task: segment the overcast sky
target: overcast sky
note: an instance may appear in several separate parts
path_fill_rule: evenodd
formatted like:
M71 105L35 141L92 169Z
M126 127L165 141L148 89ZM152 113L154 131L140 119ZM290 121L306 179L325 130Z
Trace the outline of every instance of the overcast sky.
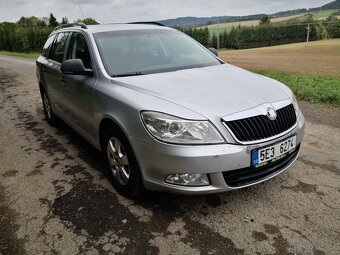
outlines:
M0 21L16 21L22 16L27 16L47 17L51 11L56 16L59 21L66 16L71 21L81 18L80 5L85 17L94 17L99 23L159 20L187 16L198 16L202 17L215 16L222 16L226 15L231 16L246 15L264 13L269 14L293 9L318 7L326 3L331 2L331 0L145 0L147 1L139 0L0 0Z

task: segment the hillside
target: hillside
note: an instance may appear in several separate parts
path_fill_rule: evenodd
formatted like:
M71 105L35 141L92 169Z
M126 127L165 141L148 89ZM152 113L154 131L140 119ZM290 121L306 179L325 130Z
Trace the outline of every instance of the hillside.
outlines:
M296 10L292 10L280 12L270 15L269 14L270 18L276 18L285 17L289 16L296 15L303 13L307 13L309 11L306 9L294 9Z
M314 11L327 10L331 10L340 9L340 0L336 0L334 1L329 3L322 6L318 8L314 8L310 9L310 11Z
M196 26L210 24L214 24L228 22L244 21L253 20L258 20L262 18L266 14L256 14L258 15L237 16L226 16L204 17L181 17L173 19L170 19L158 21L166 26L173 27L179 26L183 27L190 26Z
M210 33L218 35L226 30L227 31L229 32L233 27L240 26L255 26L259 25L260 21L259 19L255 20L243 21L236 22L238 21L232 22L228 22L213 24L201 27L208 27ZM299 14L287 16L279 17L271 17L271 23L274 23L281 22L294 19L303 17L304 13L299 13Z
M167 26L172 27L178 26L182 27L203 26L212 24L225 23L237 22L250 21L257 21L261 19L265 14L255 14L257 15L235 16L225 16L203 17L180 17L173 19L169 19L157 21ZM303 9L299 9L283 11L272 14L267 14L271 18L275 18L286 17L296 15L298 15L309 12L316 12L326 10L335 10L340 9L340 0L336 0L317 8Z

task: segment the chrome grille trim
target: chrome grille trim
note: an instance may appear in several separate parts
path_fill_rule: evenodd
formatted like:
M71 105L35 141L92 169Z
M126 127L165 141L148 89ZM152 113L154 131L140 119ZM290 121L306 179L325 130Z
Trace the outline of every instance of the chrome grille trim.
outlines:
M224 125L238 143L245 144L252 144L264 142L277 138L286 134L290 132L296 128L297 124L297 119L294 107L291 103L290 105L289 105L277 110L277 117L275 120L271 120L265 115L259 115L242 119L235 120L231 121L226 121L222 120L223 125Z

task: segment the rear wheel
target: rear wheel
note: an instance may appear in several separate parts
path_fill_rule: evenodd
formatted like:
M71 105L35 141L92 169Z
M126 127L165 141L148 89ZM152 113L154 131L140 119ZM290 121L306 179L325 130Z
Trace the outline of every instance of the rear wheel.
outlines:
M124 134L120 131L114 128L108 128L104 133L102 150L104 155L107 160L107 173L114 187L118 192L124 196L131 198L141 194L143 190L141 177L137 161L134 154L132 149L127 139Z
M45 116L47 120L51 125L55 125L57 122L57 117L53 112L49 98L45 90L44 90L41 92L43 107L45 115Z

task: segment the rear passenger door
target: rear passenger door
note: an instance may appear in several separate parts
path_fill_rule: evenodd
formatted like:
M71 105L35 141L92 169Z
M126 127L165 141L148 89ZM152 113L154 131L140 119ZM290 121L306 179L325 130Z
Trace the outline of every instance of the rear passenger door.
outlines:
M64 74L63 77L65 84L62 91L63 95L63 104L67 111L67 116L69 120L73 122L73 124L80 128L93 138L94 138L94 125L93 102L92 97L93 89L97 80L97 76L92 56L86 35L81 32L73 32L71 36L66 56L66 59L81 59L85 67L85 68L94 70L94 75L91 77L83 75L70 75Z
M64 111L62 105L62 92L64 84L62 78L62 74L60 70L62 61L64 60L65 51L69 36L70 32L62 32L57 34L49 53L49 57L47 61L44 66L44 73L45 81L47 88L47 92L51 102L59 115L64 115Z

